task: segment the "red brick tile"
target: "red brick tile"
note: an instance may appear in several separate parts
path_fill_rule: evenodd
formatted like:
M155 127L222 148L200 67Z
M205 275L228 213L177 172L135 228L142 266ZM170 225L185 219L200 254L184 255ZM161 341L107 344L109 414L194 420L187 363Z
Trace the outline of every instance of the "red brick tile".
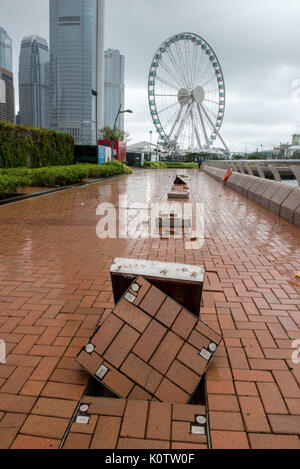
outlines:
M58 449L58 448L60 444L60 440L58 440L46 438L35 437L26 435L18 435L11 447L11 449L24 449L28 450L33 449Z
M125 413L124 415L120 433L120 437L131 438L143 438L145 437L147 417L148 413L148 402L140 401L133 401L129 400L127 403Z
M300 416L296 415L270 415L269 418L270 423L273 433L286 434L295 434L300 435Z
M250 359L249 362L252 369L259 370L287 370L287 366L284 360L278 360L270 359L272 360L264 359Z
M24 367L17 367L16 369L1 388L0 393L11 393L18 394L31 374L32 372L32 368Z
M71 433L86 434L93 435L95 430L98 419L97 415L92 415L89 420L90 421L86 424L82 424L75 422L71 425L70 431Z
M289 371L273 371L273 374L276 381L279 387L281 392L285 398L300 398L300 390L298 385L291 372Z
M92 414L106 415L115 416L123 416L126 404L126 401L122 399L109 398L101 399L94 397L87 396L82 399L82 403L89 403L89 413Z
M173 333L174 332L169 331L162 341L150 360L150 365L156 369L164 375L174 360L178 352L183 344L183 340Z
M116 448L117 443L120 429L121 422L121 418L117 417L100 416L98 422L90 447L92 449L112 449ZM109 433L107 430L109 427Z
M162 382L159 386L155 394L158 399L163 402L167 402L170 400L170 396L172 396L172 402L174 403L178 403L182 404L187 402L190 396L188 394L181 390L167 379L165 377Z
M245 369L245 370L249 369L249 365L244 351L242 348L238 348L234 347L235 348L228 347L227 349L231 365L232 368L239 369Z
M233 394L234 396L235 392L234 387L232 381L224 381L220 380L218 381L212 380L208 380L207 383L207 390L208 394L225 394L223 395Z
M244 419L247 431L250 432L270 432L270 428L261 402L258 397L253 397L239 396L239 399Z
M255 338L242 338L241 340L244 347L244 350L248 358L264 358L264 355L260 346L258 342Z
M276 384L274 383L257 383L257 385L264 408L267 414L287 414L288 412L283 399Z
M66 383L73 384L84 385L86 384L88 379L88 375L79 371L75 370L68 370L56 369L52 374L50 380L56 382Z
M151 321L145 332L138 341L134 348L133 347L133 352L145 361L147 362L150 358L157 347L163 338L167 331L168 330L156 321Z
M45 397L49 397L66 399L73 400L79 400L84 390L84 386L80 385L61 383L48 382L42 392L41 395Z
M58 418L47 417L43 416L43 417L35 415L30 415L25 422L21 429L21 433L30 435L35 436L57 439L61 439L65 432L69 423L69 420Z
M199 381L199 376L193 372L188 368L184 365L179 362L180 361L175 360L172 364L167 373L166 376L168 378L174 383L191 395L193 393Z
M231 412L213 411L211 410L209 414L210 422L210 426L211 430L216 430L237 431L243 431L244 427L241 415L239 412Z
M168 327L171 327L173 323L178 315L181 309L181 306L172 299L168 297L167 297L162 305L156 315L156 319L161 322Z
M211 431L212 449L249 449L249 445L246 432L218 431Z
M106 360L110 363L117 368L119 368L137 341L139 337L138 332L133 329L126 324L125 324L113 341L106 351L104 355L105 360Z
M74 412L78 401L73 401L61 399L44 398L40 398L36 403L34 407L31 412L33 414L44 416L63 418L70 419Z
M125 450L129 449L133 450L152 449L158 450L156 449L169 449L169 442L156 440L131 439L121 438L120 437L117 449Z
M18 429L16 428L0 428L0 448L1 450L5 449L9 449L15 438L18 432Z
M142 309L146 312L152 316L155 316L158 310L166 299L166 295L160 290L154 286L152 285L146 296L143 299L139 305L141 309Z
M300 440L296 435L291 436L287 435L274 435L260 434L250 433L249 436L251 447L253 449L277 449L275 450L282 449L300 449Z
M182 421L194 423L195 421L196 416L200 415L205 416L206 414L206 410L205 406L197 405L191 405L173 404L173 415L172 419L178 421Z
M0 401L0 409L1 411L21 413L29 413L33 406L37 398L27 396L23 396L10 394L6 394L2 393Z
M238 395L245 396L258 396L258 392L255 383L251 382L235 381L235 385L236 389Z
M217 395L209 394L208 397L208 402L209 410L212 411L217 411L238 412L239 410L239 405L236 396L230 395Z
M192 443L205 444L206 442L206 436L202 435L199 435L191 434L191 426L190 422L180 421L173 421L172 428L172 440L175 441L187 442Z
M245 370L233 370L234 378L235 380L242 381L247 381L266 382L273 382L274 380L271 373L267 371Z
M29 353L39 338L39 336L37 335L26 335L18 344L14 349L14 354L21 354L21 355Z
M170 440L171 436L171 405L166 403L160 404L162 403L150 402L149 413L147 425L147 432L146 437L150 439Z
M127 376L133 380L142 387L151 393L154 393L162 379L162 375L154 370L148 365L133 354L130 354L122 366L121 371Z
M121 320L115 316L116 315L111 314L96 332L92 339L92 343L96 348L97 353L100 355L105 351L115 336L120 330L123 324Z
M35 396L39 396L41 393L46 383L45 381L36 381L28 380L23 387L20 392L21 395Z
M285 399L286 404L291 414L298 415L300 415L300 399L296 399L289 398Z
M178 360L180 361L192 370L194 370L197 374L201 375L200 376L204 374L205 369L207 368L208 364L207 360L201 356L200 357L199 350L198 350L187 343L186 342L180 351L178 355Z
M123 298L114 308L114 314L124 321L132 327L136 329L137 331L142 332L146 329L151 319L148 315L144 314L140 309Z
M67 437L64 444L63 449L71 450L74 449L79 450L88 449L91 441L91 435L86 434L82 434L70 433Z
M135 385L129 395L128 394L128 399L133 400L150 400L152 399L152 395L148 393L139 386L137 385Z
M52 357L59 357L63 355L65 351L66 347L55 346L37 345L31 349L30 354L31 355L43 356Z
M185 339L187 339L198 321L192 314L187 311L183 309L182 309L172 326L172 330L176 333L181 337Z

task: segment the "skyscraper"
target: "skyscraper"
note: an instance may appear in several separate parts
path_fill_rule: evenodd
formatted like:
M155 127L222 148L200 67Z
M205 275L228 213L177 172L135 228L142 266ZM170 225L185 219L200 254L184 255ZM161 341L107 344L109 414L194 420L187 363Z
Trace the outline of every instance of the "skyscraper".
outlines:
M13 78L12 67L12 41L5 30L0 27L0 120L8 121L9 122L14 123L15 115L14 92Z
M49 48L46 40L37 36L29 36L22 39L19 61L19 99L20 107L19 120L20 124L36 127L50 128L49 103Z
M96 124L99 130L103 126L104 84L104 14L105 0L50 0L50 94L51 128L72 134L78 144L96 144Z
M105 103L104 108L104 125L110 126L112 128L119 109L120 105L124 105L124 68L125 60L123 55L121 55L119 50L109 49L105 51L105 68L104 91L104 99ZM116 124L119 129L124 130L124 114L120 114Z

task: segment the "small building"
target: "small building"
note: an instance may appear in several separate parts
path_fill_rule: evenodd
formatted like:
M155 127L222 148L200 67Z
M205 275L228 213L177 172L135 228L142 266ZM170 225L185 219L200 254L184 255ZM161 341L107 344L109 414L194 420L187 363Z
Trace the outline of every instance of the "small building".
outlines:
M300 134L294 134L292 137L292 146L300 146Z
M285 149L285 157L286 159L290 159L296 157L296 153L297 154L299 155L298 158L300 159L300 145L292 145L294 146L290 146L286 151Z

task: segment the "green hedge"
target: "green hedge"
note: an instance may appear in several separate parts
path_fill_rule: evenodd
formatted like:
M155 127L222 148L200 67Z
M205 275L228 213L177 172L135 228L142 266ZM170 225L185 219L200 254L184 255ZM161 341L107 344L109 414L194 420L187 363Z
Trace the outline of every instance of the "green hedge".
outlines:
M145 162L143 167L146 169L162 169L167 168L166 164L161 162L152 162L148 161L146 162Z
M101 164L103 165L84 164L80 164L68 166L58 166L33 169L23 168L18 168L0 169L0 197L6 197L11 194L15 194L20 187L32 186L41 187L52 187L63 186L78 183L87 178L104 178L121 174L129 174L133 171L122 163L117 161Z
M74 140L72 136L68 134L45 129L35 128L12 124L6 122L0 121L0 168L5 168L24 167L29 166L33 168L38 168L47 166L70 165L74 163Z
M193 169L198 168L198 164L196 163L175 162L158 162L160 163L152 162L145 162L144 164L144 168L147 169L156 169L175 168L180 168Z

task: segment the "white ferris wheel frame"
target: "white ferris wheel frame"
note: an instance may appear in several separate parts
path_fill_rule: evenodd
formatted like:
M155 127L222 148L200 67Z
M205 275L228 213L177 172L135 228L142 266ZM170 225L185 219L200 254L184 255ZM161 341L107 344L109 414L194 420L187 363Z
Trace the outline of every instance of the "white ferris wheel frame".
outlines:
M182 33L173 36L163 42L157 50L151 63L148 80L148 97L151 116L158 135L158 142L169 148L174 148L185 125L189 122L189 130L200 149L209 149L218 137L226 151L230 152L220 133L224 117L226 103L225 80L220 63L211 46L199 35L192 33ZM201 77L202 68L205 64L207 71L215 71L210 81L214 78L217 86L214 91L218 93L216 101L211 101L219 109L215 115L204 105L205 101L209 102L201 83L191 90L191 82L196 83L198 73ZM189 64L187 57L185 58L183 53L187 48L178 47L178 42L182 43L190 40L195 46L199 46L208 57L207 63L196 63L198 51L193 57L193 65ZM160 114L179 103L180 108L174 115L174 120L167 124L172 127L167 132ZM157 97L177 96L177 102L169 105L164 110L158 110ZM177 94L156 94L157 80L177 92ZM159 67L163 68L169 77L169 80L158 76ZM173 66L173 70L163 61L164 55ZM178 53L176 58L170 48L174 44ZM188 74L193 74L193 79L189 78ZM203 130L200 139L199 129ZM196 123L198 123L198 131ZM205 142L203 146L202 140Z

